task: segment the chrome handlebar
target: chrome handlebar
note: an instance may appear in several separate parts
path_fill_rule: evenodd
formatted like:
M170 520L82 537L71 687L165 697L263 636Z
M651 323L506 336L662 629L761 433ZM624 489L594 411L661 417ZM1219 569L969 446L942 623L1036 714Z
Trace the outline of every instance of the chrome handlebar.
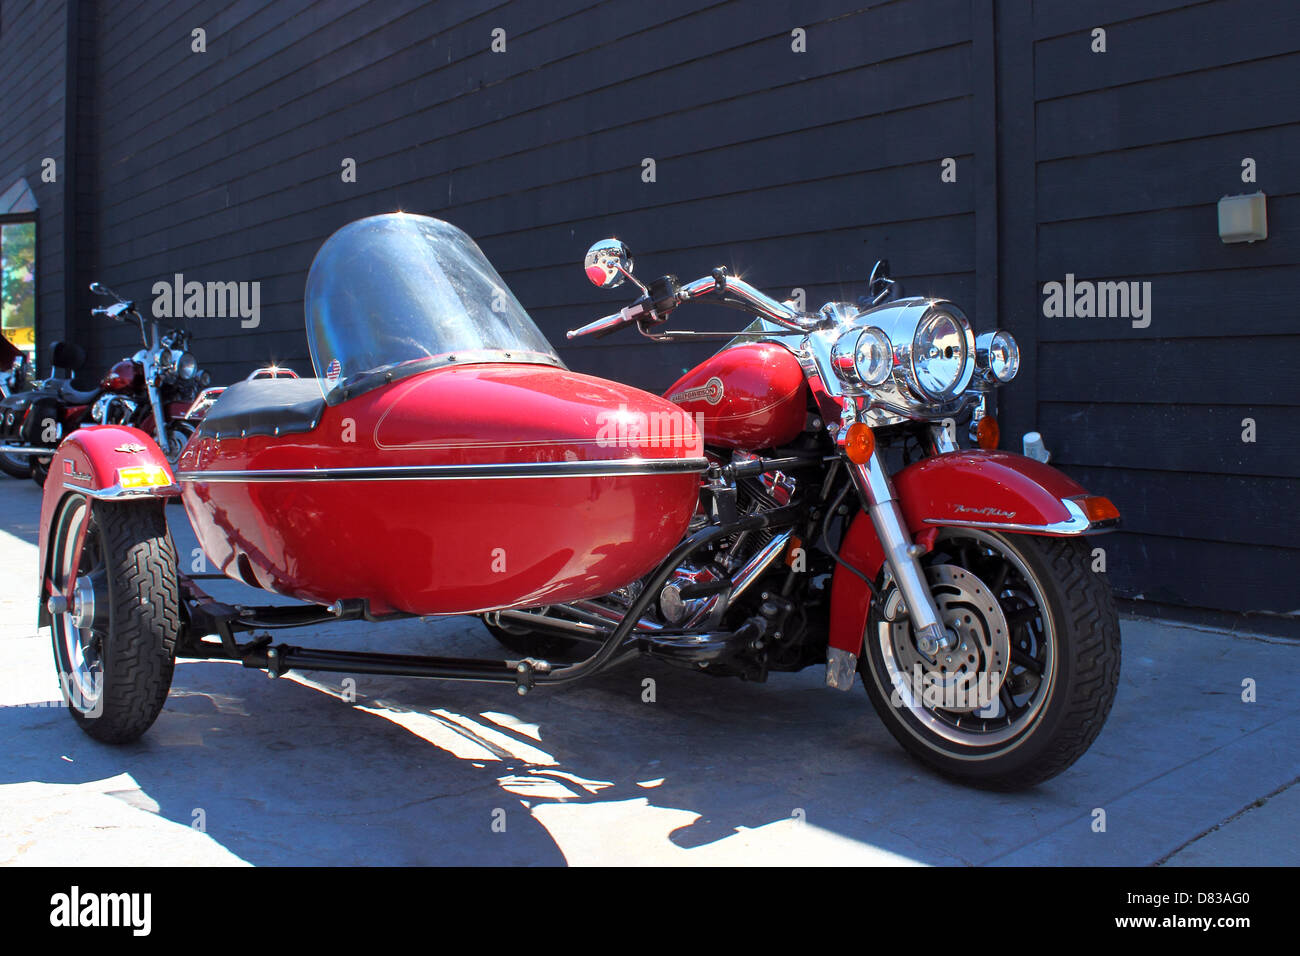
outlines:
M652 316L658 321L666 320L668 311L685 302L697 300L718 292L731 295L738 299L746 310L795 331L811 331L820 321L820 316L800 312L760 291L741 279L727 275L721 270L716 270L713 275L694 280L679 287L672 306L660 314L646 296L616 313L567 332L568 339L589 335L600 337L647 316Z

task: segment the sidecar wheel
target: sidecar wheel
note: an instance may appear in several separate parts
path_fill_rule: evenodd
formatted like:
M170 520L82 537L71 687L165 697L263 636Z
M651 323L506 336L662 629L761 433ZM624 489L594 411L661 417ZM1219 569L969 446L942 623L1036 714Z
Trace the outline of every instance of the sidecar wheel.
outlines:
M931 659L919 652L905 616L893 624L874 608L858 667L868 694L883 723L906 750L939 772L970 785L1003 790L1029 788L1061 773L1085 753L1100 731L1114 702L1120 670L1120 631L1108 584L1090 568L1090 548L1080 539L1001 534L977 529L945 529L923 562L946 626L961 643ZM978 683L983 674L999 674L999 682Z
M51 541L51 581L61 595L72 581L74 598L65 612L51 615L53 648L63 697L75 722L93 739L118 745L136 740L152 725L164 705L173 675L176 645L181 626L175 549L167 529L162 501L115 502L91 501L80 495L69 498L57 517ZM72 567L76 542L84 526L85 538L78 567Z

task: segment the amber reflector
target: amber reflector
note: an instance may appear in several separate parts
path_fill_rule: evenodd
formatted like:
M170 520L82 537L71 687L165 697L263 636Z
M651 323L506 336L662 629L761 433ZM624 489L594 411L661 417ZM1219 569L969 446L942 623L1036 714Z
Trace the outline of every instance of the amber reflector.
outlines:
M846 455L851 462L858 465L865 464L871 457L874 451L875 444L874 435L870 427L864 423L859 422L853 424L848 428L844 446Z
M1116 520L1120 517L1120 513L1115 505L1107 498L1100 496L1087 496L1076 499L1091 523L1097 523Z
M785 564L792 567L798 562L802 545L802 540L797 536L792 535L790 540L785 559Z
M987 415L981 418L977 426L976 435L977 444L981 449L993 450L998 447L1000 439L1000 430L996 420L993 416Z

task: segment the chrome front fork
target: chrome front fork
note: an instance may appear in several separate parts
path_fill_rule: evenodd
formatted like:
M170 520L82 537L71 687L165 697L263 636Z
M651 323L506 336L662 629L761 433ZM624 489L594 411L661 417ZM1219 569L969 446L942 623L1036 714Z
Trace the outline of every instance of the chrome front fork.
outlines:
M877 448L865 464L850 464L851 475L866 507L884 552L886 562L902 597L912 624L918 649L927 656L933 657L950 645L951 639L942 622L919 560L925 549L914 542L904 520L895 490Z
M156 383L156 377L151 363L146 369L148 385L147 391L154 415L156 441L165 458L171 459L170 436L166 426L164 410L161 401L160 390Z

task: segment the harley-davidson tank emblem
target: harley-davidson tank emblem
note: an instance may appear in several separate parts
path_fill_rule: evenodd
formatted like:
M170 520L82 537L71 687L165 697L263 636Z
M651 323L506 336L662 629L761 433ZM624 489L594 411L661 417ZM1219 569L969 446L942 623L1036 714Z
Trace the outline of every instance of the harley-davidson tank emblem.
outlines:
M987 516L995 516L1007 518L1014 518L1017 512L1011 511L1005 511L992 507L987 507L975 508L960 504L958 504L953 507L956 512L961 512Z
M669 402L680 403L688 401L704 401L711 405L718 405L724 396L724 385L719 377L711 377L703 386L683 390L672 394L668 396Z

